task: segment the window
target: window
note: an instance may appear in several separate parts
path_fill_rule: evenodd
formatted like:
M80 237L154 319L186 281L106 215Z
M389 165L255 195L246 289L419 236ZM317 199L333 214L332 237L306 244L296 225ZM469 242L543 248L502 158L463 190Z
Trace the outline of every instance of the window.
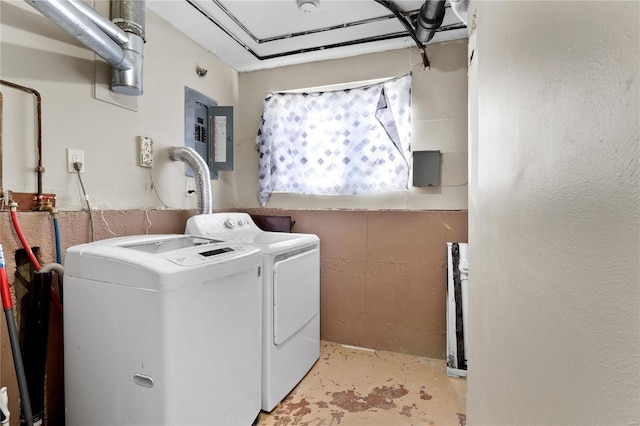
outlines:
M268 93L265 99L262 122L256 141L260 148L258 195L261 204L265 206L273 191L328 195L343 195L405 190L408 186L411 153L410 140L411 96L411 75L407 74L382 83L351 89L321 92L285 93Z

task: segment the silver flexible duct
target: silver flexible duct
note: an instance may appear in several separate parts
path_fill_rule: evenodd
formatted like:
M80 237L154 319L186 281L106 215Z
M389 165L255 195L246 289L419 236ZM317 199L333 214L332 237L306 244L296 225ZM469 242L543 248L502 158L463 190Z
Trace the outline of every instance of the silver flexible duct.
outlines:
M209 170L208 166L204 159L192 148L181 146L179 147L169 147L169 158L174 161L181 161L190 166L193 171L197 190L197 214L208 214L212 213L212 203L211 182Z
M124 53L123 49L108 36L94 23L67 0L47 1L49 0L24 0L30 5L70 34L108 62L114 68L120 70L125 70L133 68L133 61Z

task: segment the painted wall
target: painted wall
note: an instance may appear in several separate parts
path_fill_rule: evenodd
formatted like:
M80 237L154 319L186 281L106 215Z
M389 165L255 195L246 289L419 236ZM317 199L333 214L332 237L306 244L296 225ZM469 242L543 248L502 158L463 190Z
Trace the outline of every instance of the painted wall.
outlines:
M631 425L640 422L640 288L638 284L640 251L640 61L639 2L476 2L472 8L477 17L471 25L470 57L471 185L469 204L470 282L470 337L467 418L472 425L563 424Z
M133 102L135 111L101 100L118 101L105 84L110 77L102 62L96 62L91 52L24 2L1 1L1 78L39 91L42 95L44 192L57 194L57 205L59 210L78 210L84 207L76 174L66 172L66 148L84 150L86 169L83 180L94 206L101 209L155 208L164 206L152 190L148 170L138 166L137 137L142 135L154 139L154 158L153 179L164 203L173 208L195 208L195 197L185 197L185 180L182 163L169 161L167 151L168 146L184 145L184 87L188 86L218 101L220 105L238 106L238 73L187 38L147 9L144 77L144 95L138 98L123 97L128 104ZM35 121L33 96L2 85L1 90L4 97L3 162L3 189L20 192L36 192ZM232 173L226 172L212 185L216 208L233 206L235 198L235 183ZM96 2L96 8L108 14L108 1ZM210 70L204 79L196 75L197 66Z
M264 209L249 209L248 213L291 216L295 223L293 232L312 233L320 236L321 310L321 339L334 342L435 358L444 360L446 352L446 324L445 320L447 265L446 241L467 242L467 213L463 211L405 211L394 210L360 211Z
M430 70L425 70L418 50L414 48L372 54L337 60L319 62L240 74L240 109L236 146L239 161L237 170L238 188L237 206L243 208L258 207L257 192L258 160L255 138L261 119L264 98L267 92L307 88L392 77L413 71L412 102L412 150L434 149L443 151L441 186L433 188L412 188L403 192L354 196L317 196L274 193L266 207L271 208L299 208L322 209L331 208L356 209L463 210L467 208L467 87L466 40L452 42L429 45L427 51L432 64Z
M322 197L275 195L268 207L296 208L300 232L314 232L322 237L322 259L323 338L341 342L442 358L444 354L444 284L446 252L443 243L449 240L466 241L466 212L467 200L467 93L466 41L429 46L432 69L424 70L417 50L408 49L240 75L171 27L148 9L145 54L145 94L137 99L124 99L110 93L106 85L109 75L102 62L72 38L20 0L0 1L0 78L36 89L42 94L43 123L44 193L56 193L65 247L90 240L89 223L81 193L77 175L66 172L66 148L84 150L86 171L82 178L95 211L96 239L145 233L182 232L186 218L192 214L196 198L185 198L183 164L168 161L167 147L184 144L183 92L186 85L235 109L235 172L223 172L213 184L214 209L257 208L257 154L254 142L265 92L390 77L413 71L413 150L438 149L444 151L441 188L413 188L405 193L355 197ZM3 137L2 188L18 192L36 192L35 120L33 96L3 86ZM53 260L51 219L47 213L24 213L20 216L29 242L40 250L42 263ZM60 335L52 338L52 356L48 399L50 419L61 419L61 378L54 378L55 367L60 364ZM141 135L153 138L155 146L153 180L162 200L155 195L147 169L137 166L137 139ZM17 389L5 333L2 329L1 382L10 386L11 410L17 414ZM0 219L0 232L9 258L18 246L4 213ZM196 76L197 66L210 70L204 79ZM106 14L107 2L98 1L95 7ZM352 297L353 307L343 303L345 297ZM60 317L53 314L53 324L60 324Z

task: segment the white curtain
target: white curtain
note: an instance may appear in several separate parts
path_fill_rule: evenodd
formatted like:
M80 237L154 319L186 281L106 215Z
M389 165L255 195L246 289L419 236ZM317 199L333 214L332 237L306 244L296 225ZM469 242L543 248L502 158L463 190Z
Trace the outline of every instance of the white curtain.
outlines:
M379 84L346 90L310 93L268 93L265 99L262 122L256 141L260 149L258 195L260 203L265 206L273 191L331 195L342 195L403 190L407 189L411 161L410 131L411 109L411 73Z

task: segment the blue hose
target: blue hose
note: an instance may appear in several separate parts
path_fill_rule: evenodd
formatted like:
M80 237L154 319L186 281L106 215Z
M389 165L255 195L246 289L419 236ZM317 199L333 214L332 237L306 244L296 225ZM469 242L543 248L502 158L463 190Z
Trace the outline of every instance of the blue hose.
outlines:
M62 264L61 244L60 237L60 233L58 219L57 215L53 217L54 230L55 234L56 254L56 263L61 264Z

